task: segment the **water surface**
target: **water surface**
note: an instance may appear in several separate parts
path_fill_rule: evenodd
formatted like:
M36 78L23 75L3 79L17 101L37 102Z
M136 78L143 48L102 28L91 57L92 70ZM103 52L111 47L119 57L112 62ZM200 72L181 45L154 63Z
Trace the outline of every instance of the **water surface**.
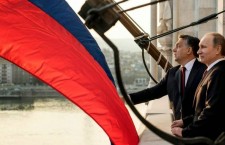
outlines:
M5 105L4 110L0 111L0 115L1 119L0 128L1 135L0 136L0 145L105 145L110 144L107 136L101 128L88 116L80 109L70 102L64 99L35 99L22 103L18 100L19 101L11 101L14 102L10 104L10 101L0 101L0 106ZM12 106L19 106L20 110L12 109ZM11 105L11 110L5 109Z
M0 100L0 116L1 120L0 127L0 145L110 145L108 137L102 129L87 115L79 108L75 105L69 101L63 98L21 98L19 99L8 99ZM131 113L134 122L137 129L140 125L139 120ZM142 110L147 108L141 106L135 106Z

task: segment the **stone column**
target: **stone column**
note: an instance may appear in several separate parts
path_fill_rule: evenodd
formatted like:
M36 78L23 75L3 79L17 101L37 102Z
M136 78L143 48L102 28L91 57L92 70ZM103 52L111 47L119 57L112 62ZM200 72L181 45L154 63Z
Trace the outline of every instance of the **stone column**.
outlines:
M157 31L156 33L157 27L157 5L152 5L151 8L151 13L150 17L151 23L150 33L150 37L157 35ZM154 78L154 79L158 80L158 65L157 65L155 60L151 57L150 58L150 72ZM148 87L151 87L155 85L155 82L150 78L149 84ZM157 47L157 44L155 40L151 42L153 45ZM153 1L155 0L150 0Z
M218 16L217 31L218 32L223 35L225 34L225 27L224 29L225 23L225 14L223 13L219 14ZM224 10L225 8L225 0L221 0L219 1L218 1L217 6L218 8L217 7L218 12L220 12Z
M179 13L180 14L178 10L179 10L179 4L180 0L173 0L173 5L172 3L173 11L172 10L173 14L172 12L173 17L173 21L172 19L173 23L173 29L178 28L179 26L179 19L178 21L179 17ZM172 48L174 47L176 42L178 39L178 33L173 33L172 36L173 34L172 44ZM172 61L171 61L173 66L176 66L177 64L177 63L173 58L173 54L171 57Z
M195 1L195 7L194 12L195 10L195 17L196 15L195 19L197 19L197 20L207 16L213 14L217 12L217 5L219 2L217 1L207 0L203 0L201 1ZM198 32L198 37L201 38L202 38L203 35L205 35L205 33L212 32L216 32L217 30L216 26L217 27L218 26L217 23L218 25L216 18L215 20L211 20L205 23L203 23L199 25L195 26L195 28L198 28L194 31L197 32ZM224 0L219 0L220 2L223 1ZM191 21L193 21L192 19Z
M159 34L164 33L168 31L172 30L172 3L171 3L168 1L167 1L159 4L159 26L157 28L157 33ZM172 59L171 47L172 49L172 34L169 35L167 35L158 39L158 41L160 45L160 47L158 47L160 51L170 63ZM162 76L164 76L165 72L166 71L162 71Z

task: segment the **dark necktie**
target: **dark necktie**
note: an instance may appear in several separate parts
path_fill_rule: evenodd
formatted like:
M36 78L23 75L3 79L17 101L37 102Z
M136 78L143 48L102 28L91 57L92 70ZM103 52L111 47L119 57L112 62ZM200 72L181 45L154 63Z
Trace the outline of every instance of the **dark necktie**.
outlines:
M208 71L206 70L205 70L202 76L202 81L204 79Z
M185 67L181 67L181 90L182 96L184 96L185 88L185 72L186 68Z

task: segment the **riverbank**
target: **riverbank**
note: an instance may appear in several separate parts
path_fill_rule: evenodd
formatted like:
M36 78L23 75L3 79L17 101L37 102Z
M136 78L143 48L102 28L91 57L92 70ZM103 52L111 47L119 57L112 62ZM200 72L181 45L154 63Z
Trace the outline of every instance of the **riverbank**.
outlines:
M27 86L11 85L2 85L0 88L0 99L7 99L11 98L11 99L27 97L61 97L62 95L55 90L50 87L45 85L41 86L30 86L32 85Z

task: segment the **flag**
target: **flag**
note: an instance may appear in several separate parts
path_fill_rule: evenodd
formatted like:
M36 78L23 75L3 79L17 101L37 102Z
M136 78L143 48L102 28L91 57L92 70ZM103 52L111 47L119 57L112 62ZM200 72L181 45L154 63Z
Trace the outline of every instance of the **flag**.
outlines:
M114 80L105 60L105 58L95 40L91 35L87 29L83 25L79 18L73 10L68 4L66 1L62 0L47 0L49 1L43 0L28 0L40 8L50 16L52 17L60 24L72 34L85 48L94 58L101 66L107 74L110 79L114 82Z
M2 0L0 3L0 56L28 72L41 80L56 90L72 102L78 106L92 118L106 133L115 145L138 145L139 139L132 120L129 113L117 92L106 63L104 57L93 38L79 19L66 2L65 0L32 1L24 0ZM63 11L67 12L69 11L73 16L75 22L70 25L75 25L72 29L68 28L69 22L65 19L71 19L63 14ZM59 21L59 16L65 21ZM58 16L54 15L58 13Z

